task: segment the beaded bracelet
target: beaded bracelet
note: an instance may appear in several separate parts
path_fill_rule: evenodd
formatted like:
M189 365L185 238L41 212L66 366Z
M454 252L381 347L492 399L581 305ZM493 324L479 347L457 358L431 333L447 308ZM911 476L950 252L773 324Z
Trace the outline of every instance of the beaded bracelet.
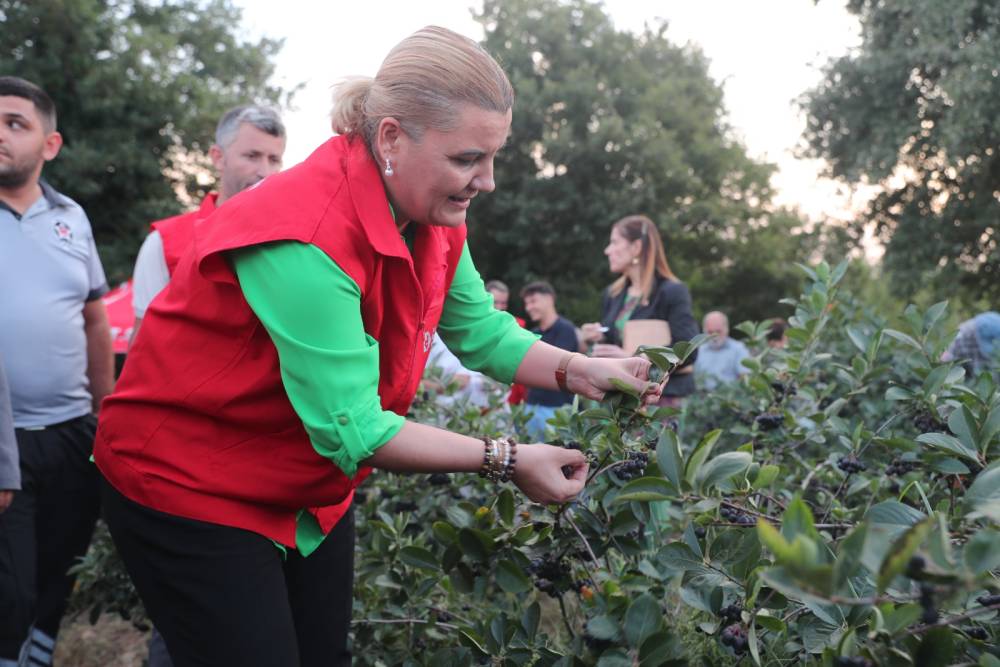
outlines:
M484 454L483 463L479 471L479 476L495 482L506 482L513 477L516 464L516 442L513 438L495 439L485 435L482 439L484 443Z

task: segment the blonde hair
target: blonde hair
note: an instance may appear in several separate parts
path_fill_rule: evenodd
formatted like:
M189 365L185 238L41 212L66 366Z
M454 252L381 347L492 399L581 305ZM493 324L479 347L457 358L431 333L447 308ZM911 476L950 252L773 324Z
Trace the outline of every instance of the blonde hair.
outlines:
M448 132L457 126L461 105L466 103L490 111L505 113L512 108L514 99L513 89L503 69L479 44L468 38L441 27L429 26L418 31L397 44L386 57L374 79L366 77L355 77L344 80L335 90L335 102L331 114L333 130L340 134L360 136L372 149L379 124L384 118L392 117L399 121L404 131L418 141L427 127Z
M638 258L639 262L640 286L643 304L648 303L657 276L670 280L679 281L669 266L662 240L656 225L651 219L643 215L631 215L623 218L614 223L612 229L617 231L629 242L641 240L642 244ZM627 277L623 274L610 287L610 294L619 295L627 284Z

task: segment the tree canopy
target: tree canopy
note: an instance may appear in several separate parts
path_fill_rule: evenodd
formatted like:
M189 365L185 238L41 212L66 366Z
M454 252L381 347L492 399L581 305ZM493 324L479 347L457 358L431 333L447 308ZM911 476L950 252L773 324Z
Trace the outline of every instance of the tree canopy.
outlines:
M18 75L42 86L54 99L65 144L58 158L45 167L45 178L83 206L91 219L109 277L120 280L130 274L134 257L151 221L180 211L179 193L197 201L207 187L195 178L206 164L205 152L211 144L215 125L225 108L247 102L278 104L285 99L282 91L268 83L281 42L267 38L254 41L240 37L241 12L228 0L46 0L40 1L0 0L0 72Z
M800 216L771 206L771 166L751 159L726 122L722 88L709 76L707 59L697 48L675 46L665 37L666 25L655 25L638 34L616 29L601 5L583 0L487 0L478 19L485 29L484 47L504 65L517 92L511 138L496 165L498 191L479 201L470 216L470 243L482 274L518 284L535 277L549 278L560 292L560 309L579 319L596 317L600 290L612 280L603 253L613 221L631 213L645 213L658 223L673 270L692 287L696 311L724 308L735 320L778 315L777 299L800 285L790 261L806 258L815 248L815 237L804 232Z
M880 238L886 245L885 263L897 295L910 295L917 289L930 286L938 296L955 296L957 290L994 303L1000 294L1000 260L998 230L1000 212L1000 6L992 0L918 0L902 3L850 0L848 7L862 22L862 43L858 49L827 64L823 81L802 99L809 118L805 137L810 155L826 159L831 174L851 184L870 183L881 186L861 224L874 221Z

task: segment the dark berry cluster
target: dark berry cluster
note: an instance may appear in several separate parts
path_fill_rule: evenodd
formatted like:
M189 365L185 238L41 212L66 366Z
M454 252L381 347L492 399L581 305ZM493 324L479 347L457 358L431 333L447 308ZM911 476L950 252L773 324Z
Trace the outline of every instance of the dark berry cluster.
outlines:
M780 381L773 381L771 386L775 394L776 401L779 403L787 397L789 398L796 395L797 389L793 383L786 384Z
M845 656L839 656L835 658L834 663L835 667L872 667L872 662L867 658L860 656L855 656L851 657Z
M988 633L984 628L976 626L976 627L967 628L964 631L969 638L977 640L984 641L988 638Z
M734 623L724 628L721 634L721 640L722 644L731 648L738 655L745 653L748 648L748 640L746 630L738 623Z
M603 652L606 649L612 646L611 640L599 639L595 637L588 632L584 632L583 639L587 647L596 654Z
M937 417L926 411L922 411L913 417L913 424L916 429L922 433L936 432L944 430L945 425Z
M991 594L977 597L976 601L983 606L986 607L995 605L1000 604L1000 594Z
M443 623L447 623L453 620L453 616L448 612L444 610L433 610L437 621Z
M718 615L724 624L729 625L734 623L738 623L741 619L742 607L738 602L725 606L719 610Z
M533 559L529 565L528 570L535 578L535 587L540 591L554 598L560 597L561 591L558 582L569 575L569 569L562 559L547 555L540 558Z
M737 509L724 505L720 509L720 516L728 522L746 526L752 526L756 524L756 519L752 516Z
M783 414L768 412L757 415L755 419L755 422L760 430L769 431L779 428L783 423L784 419Z
M925 559L919 555L915 555L910 558L905 571L906 576L914 579L918 579L923 575L926 565Z
M839 458L837 465L839 469L849 474L858 473L867 469L867 466L854 455L853 454Z
M417 503L413 501L399 501L394 504L393 509L394 513L400 513L416 511L418 507Z
M449 475L445 473L433 473L428 476L428 483L434 486L446 485L450 483L451 479Z
M921 582L919 602L923 610L921 617L921 622L928 625L937 623L940 617L934 603L933 586L926 582Z
M886 474L890 476L899 476L904 475L920 467L920 463L916 461L904 460L896 457L886 468Z
M632 451L628 453L627 458L613 469L614 474L619 480L626 481L642 476L649 459L648 453Z

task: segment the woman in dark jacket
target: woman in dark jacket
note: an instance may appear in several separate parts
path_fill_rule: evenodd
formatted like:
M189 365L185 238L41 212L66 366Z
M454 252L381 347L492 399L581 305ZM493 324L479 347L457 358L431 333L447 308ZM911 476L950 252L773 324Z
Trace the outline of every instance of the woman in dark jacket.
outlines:
M611 271L621 276L605 290L602 301L601 322L583 325L584 340L594 343L593 355L601 357L623 357L627 354L621 347L625 322L630 320L651 319L664 320L669 324L672 342L689 340L698 334L698 325L692 313L691 298L688 289L671 271L660 235L654 222L644 215L631 215L620 220L612 226L609 243L605 249ZM682 398L693 393L695 386L692 370L696 352L679 371L672 376L663 393L662 405L679 405Z

